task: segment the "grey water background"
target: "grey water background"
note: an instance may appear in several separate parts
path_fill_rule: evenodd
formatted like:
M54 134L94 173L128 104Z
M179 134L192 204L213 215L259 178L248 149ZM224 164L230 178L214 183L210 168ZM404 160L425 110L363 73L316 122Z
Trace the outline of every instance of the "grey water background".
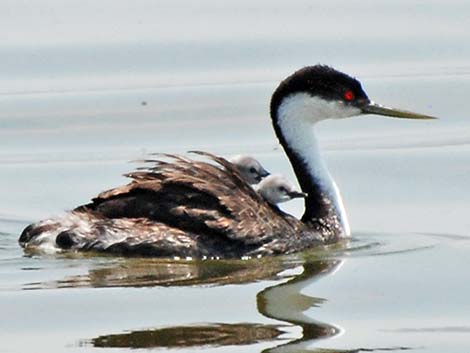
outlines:
M199 350L218 352L303 351L332 352L365 349L381 351L468 352L470 328L469 234L470 132L468 97L470 90L470 4L466 1L294 1L197 1L43 1L33 2L3 1L0 5L0 197L0 335L2 352L125 351L132 348ZM153 152L183 152L196 148L227 155L250 152L259 158L268 169L295 178L272 132L268 112L270 94L281 79L302 66L324 62L360 78L373 101L440 117L440 121L410 121L370 116L322 123L318 130L325 157L342 193L354 235L350 244L274 259L223 262L167 261L58 254L27 254L16 244L19 233L29 223L80 205L102 190L126 182L121 175L137 166L129 162ZM302 204L294 201L283 208L296 215L302 214Z

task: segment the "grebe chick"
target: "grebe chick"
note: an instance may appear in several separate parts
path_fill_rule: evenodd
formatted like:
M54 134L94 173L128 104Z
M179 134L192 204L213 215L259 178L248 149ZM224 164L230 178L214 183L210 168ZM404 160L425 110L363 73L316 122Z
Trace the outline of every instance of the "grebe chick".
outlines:
M260 162L251 156L247 155L236 155L228 160L235 165L240 173L249 184L253 185L259 183L263 178L268 176L270 173L262 166Z
M289 181L284 177L280 175L270 175L255 186L255 190L268 202L273 205L284 202L289 201L295 198L304 198L308 196L306 193L296 190L295 186Z

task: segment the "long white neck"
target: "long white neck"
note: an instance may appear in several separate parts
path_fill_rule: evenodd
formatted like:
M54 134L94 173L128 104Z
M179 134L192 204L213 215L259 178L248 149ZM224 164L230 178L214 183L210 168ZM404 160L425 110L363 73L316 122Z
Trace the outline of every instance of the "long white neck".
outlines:
M339 190L331 176L320 153L317 139L314 130L314 126L318 121L330 118L345 117L355 115L356 111L350 111L339 103L326 101L306 94L296 94L283 100L277 111L277 115L274 124L279 137L293 166L301 187L309 196L306 200L306 209L302 221L326 223L328 227L338 228L336 236L350 236L350 229L347 217Z

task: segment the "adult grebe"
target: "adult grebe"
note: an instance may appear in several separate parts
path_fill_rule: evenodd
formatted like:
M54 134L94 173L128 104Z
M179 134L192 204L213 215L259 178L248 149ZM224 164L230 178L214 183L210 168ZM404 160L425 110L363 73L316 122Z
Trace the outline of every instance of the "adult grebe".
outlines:
M343 118L364 114L375 114L401 118L420 119L432 119L433 117L380 106L370 100L357 80L328 66L316 65L299 70L281 82L272 97L270 110L274 130L292 165L302 190L308 195L305 199L305 211L300 221L265 202L242 177L234 165L223 158L207 154L216 164L177 156L169 161L157 161L150 169L127 174L133 179L131 183L102 193L88 204L77 208L61 217L29 225L20 236L19 243L25 247L33 247L47 244L64 249L91 250L121 254L172 257L220 258L225 257L258 256L290 253L321 244L332 243L351 234L339 192L320 155L313 128L316 123L324 119Z

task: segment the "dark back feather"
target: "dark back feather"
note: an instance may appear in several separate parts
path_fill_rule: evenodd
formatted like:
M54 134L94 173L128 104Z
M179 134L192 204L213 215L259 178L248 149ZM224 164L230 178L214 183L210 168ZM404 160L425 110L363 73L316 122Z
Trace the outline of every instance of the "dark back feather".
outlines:
M305 231L305 225L293 217L283 213L266 202L242 177L235 166L224 158L205 152L196 151L191 152L207 160L197 160L175 155L162 155L163 159L152 159L143 161L147 166L125 175L133 180L129 184L105 191L94 198L92 203L77 209L92 210L105 217L112 218L147 218L185 231L206 234L216 237L223 237L238 241L246 246L265 244L283 235L292 237Z

